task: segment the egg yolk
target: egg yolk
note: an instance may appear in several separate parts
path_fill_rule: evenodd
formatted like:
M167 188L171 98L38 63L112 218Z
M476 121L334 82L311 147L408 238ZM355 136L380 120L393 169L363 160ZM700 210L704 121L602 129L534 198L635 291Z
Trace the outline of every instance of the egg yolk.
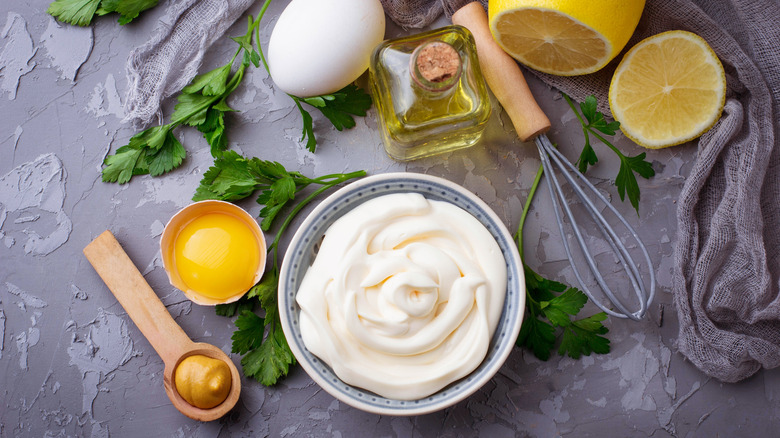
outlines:
M209 409L219 405L226 399L230 391L232 384L231 372L226 363L221 360L201 355L194 355L186 358L177 366L174 376L174 381L177 391L181 397L191 405L203 409Z
M257 238L247 224L239 218L226 213L208 213L191 221L178 234L174 244L174 264L179 275L190 290L209 298L217 300L226 299L246 291L254 285L254 278L259 266L261 256Z

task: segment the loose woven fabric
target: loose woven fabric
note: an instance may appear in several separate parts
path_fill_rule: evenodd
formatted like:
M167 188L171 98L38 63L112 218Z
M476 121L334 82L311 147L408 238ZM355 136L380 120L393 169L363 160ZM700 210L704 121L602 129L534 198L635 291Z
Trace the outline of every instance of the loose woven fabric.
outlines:
M130 121L138 125L146 125L156 116L160 119L160 104L163 99L181 90L196 74L201 64L204 52L214 41L222 36L230 25L234 23L254 1L252 0L178 0L172 3L149 41L133 50L128 58L126 67L129 85L124 107L125 111L125 121Z
M761 369L780 366L780 128L780 23L780 4L775 0L648 0L637 30L625 50L644 38L668 30L689 30L705 38L725 65L728 84L727 102L721 120L697 141L698 156L678 200L678 229L676 239L673 292L680 322L678 349L706 374L728 382L740 381ZM166 20L149 43L135 50L128 61L130 90L126 104L127 119L148 123L158 112L161 99L181 89L193 77L200 64L204 50L251 4L249 0L183 0L172 3ZM389 17L404 28L426 27L444 12L448 17L467 0L381 0ZM607 99L609 82L622 54L598 73L577 77L558 77L531 71L537 76L580 101L592 93L599 99L601 111L608 112Z
M780 36L780 6L776 0L649 0L639 25L626 50L644 38L664 31L678 29L691 31L706 39L724 64L728 84L727 101L722 118L713 128L698 140L698 157L679 197L673 292L679 318L678 349L705 373L727 382L736 382L752 375L762 367L773 368L780 365L780 300L779 296L780 254L780 52L777 47ZM609 112L607 95L610 80L622 54L605 68L595 74L567 78L532 72L544 81L581 101L590 94L596 95L602 111ZM397 21L392 10L387 13L402 26L427 25L435 18L424 12L442 7L448 15L464 1L454 0L384 0L385 6L403 9L402 21ZM409 15L409 10L424 11L415 16Z
M723 63L727 76L727 101L721 120L698 141L698 156L684 185L678 201L673 290L680 325L677 347L690 361L707 374L727 382L736 382L752 375L762 367L773 368L780 365L780 300L778 296L780 241L780 159L778 103L780 99L780 54L776 45L780 38L780 6L773 0L727 0L717 1L654 0L647 2L639 27L627 47L650 35L669 30L680 29L696 33L707 41ZM575 79L540 75L542 79L579 99L593 93L606 105L609 81L619 59L599 73Z

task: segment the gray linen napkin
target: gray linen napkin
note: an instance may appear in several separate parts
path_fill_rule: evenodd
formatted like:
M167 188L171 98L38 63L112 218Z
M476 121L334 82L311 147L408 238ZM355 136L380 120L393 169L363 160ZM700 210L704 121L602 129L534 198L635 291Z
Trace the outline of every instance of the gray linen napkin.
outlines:
M126 66L128 81L128 91L125 101L125 120L140 125L148 124L155 116L160 117L160 106L163 99L180 91L196 74L201 64L204 53L213 42L224 34L228 27L236 21L253 2L253 0L181 0L172 2L149 41L131 51Z

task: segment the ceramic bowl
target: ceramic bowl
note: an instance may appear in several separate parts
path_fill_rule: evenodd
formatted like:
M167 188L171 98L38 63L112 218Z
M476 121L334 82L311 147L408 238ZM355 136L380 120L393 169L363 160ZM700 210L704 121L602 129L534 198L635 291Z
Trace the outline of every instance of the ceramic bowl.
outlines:
M503 364L513 348L521 326L525 303L525 284L521 260L512 237L498 216L478 197L463 187L441 178L416 173L391 173L367 177L342 188L328 197L313 210L298 229L291 241L281 266L279 284L279 305L282 325L292 352L310 377L330 394L346 404L371 413L401 416L426 414L446 408L468 397L490 380ZM371 392L345 383L337 377L329 366L311 353L303 343L299 325L300 309L295 299L299 285L316 255L317 246L330 225L341 216L363 202L376 197L399 192L414 192L422 194L428 199L450 202L469 212L484 225L496 240L505 258L508 278L506 295L502 313L485 358L479 367L465 377L454 382L430 396L416 400L399 400L386 398Z
M264 272L266 257L266 243L263 232L254 217L242 208L232 203L216 200L205 200L188 205L177 212L166 225L160 240L160 247L164 269L172 285L183 292L187 298L198 304L211 306L233 302L241 298L247 291L241 292L220 300L211 298L191 289L180 276L174 262L174 245L177 237L183 228L193 220L205 214L218 212L231 215L241 220L251 231L256 238L260 256L260 260L252 284L256 284L261 278Z

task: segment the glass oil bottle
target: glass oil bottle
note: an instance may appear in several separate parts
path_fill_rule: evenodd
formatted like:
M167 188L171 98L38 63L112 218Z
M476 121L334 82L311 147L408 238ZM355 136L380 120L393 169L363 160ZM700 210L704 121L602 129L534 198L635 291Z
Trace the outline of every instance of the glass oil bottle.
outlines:
M387 153L396 160L407 161L472 146L480 139L490 115L490 104L486 85L480 70L473 37L466 28L459 26L448 26L442 28L408 37L385 41L373 51L370 66L371 84L375 102L378 112L383 141Z

